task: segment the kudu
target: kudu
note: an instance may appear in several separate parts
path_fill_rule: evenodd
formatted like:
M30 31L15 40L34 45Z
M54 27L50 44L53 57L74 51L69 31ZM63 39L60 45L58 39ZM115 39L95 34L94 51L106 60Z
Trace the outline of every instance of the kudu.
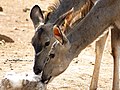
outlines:
M49 50L49 47L53 44L51 43L55 40L52 37L52 32L51 34L52 30L51 32L54 23L51 22L54 22L57 17L67 10L69 10L73 5L75 8L75 12L76 10L78 14L79 12L79 10L77 10L76 6L79 7L77 6L81 7L83 5L82 9L83 9L83 7L87 8L88 9L86 10L82 10L82 11L82 13L80 9L80 11L82 14L84 18L84 14L86 14L89 10L91 8L90 4L89 4L90 0L87 1L87 5L88 5L90 6L86 7L85 2L86 2L85 0L77 1L73 3L73 1L63 0L64 2L65 3L61 2L61 3L57 10L52 14L50 19L47 21L49 14L48 15L46 18L44 18L40 8L37 5L32 8L31 13L30 15L33 22L34 26L36 30L35 34L32 40L32 43L35 49L36 54L35 57L34 72L37 74L39 74L42 70L45 64L45 60L47 60L43 57L41 56L46 55L47 55L47 54ZM97 45L96 50L97 52L96 56L97 56L96 58L96 62L100 62L102 55L104 47L104 44L106 40L106 39L107 34L106 36L105 36L98 41L97 40L96 47ZM95 68L93 77L91 82L91 86L94 88L97 87L98 77L99 73L100 63L99 65L97 64L98 65L94 64L96 65L95 67L97 68ZM68 34L69 32L69 30L65 30L67 31ZM65 4L69 4L69 8L67 5ZM50 41L51 44L49 44L49 39ZM101 55L98 56L98 54L99 54ZM93 0L92 0L93 2L95 1ZM78 5L75 4L77 3ZM62 10L63 12L60 11ZM43 34L42 36L41 33ZM42 52L40 51L43 50ZM43 33L41 32L45 32ZM65 7L66 6L68 7ZM75 14L76 16L76 13ZM100 48L102 49L99 49Z
M57 20L58 22L62 20L63 19L61 19L56 20L58 16L59 18L59 16L73 7L74 7L74 12L78 11L86 2L86 1L90 1L88 0L76 0L74 3L73 0L64 0L59 3L61 3L58 8L54 11L50 13L47 14L49 15L44 16L39 6L37 5L36 5L31 9L30 18L32 19L34 26L35 30L35 34L32 39L32 44L35 50L35 58L34 69L33 67L35 74L37 74L41 73L42 69L43 69L46 58L45 58L42 56L47 55L50 49L51 45L55 39L53 37L52 28L54 24L54 22L55 24Z
M60 4L56 10L47 14L44 18L44 16L39 6L37 5L34 6L31 10L30 14L30 18L31 18L34 25L35 31L35 33L32 39L32 44L35 50L35 61L33 69L34 69L35 74L37 74L41 73L42 69L43 69L46 58L42 57L47 55L50 49L51 45L55 40L53 37L52 29L54 24L56 21L56 20L59 22L59 18L58 21L57 18L63 14L64 13L71 9L73 7L75 7L75 11L79 10L79 8L80 8L85 4L87 0L75 0L73 3L73 0L60 0Z
M70 63L73 59L75 57L86 47L91 43L98 37L103 34L104 31L106 31L106 27L107 28L112 25L113 27L111 30L111 43L112 53L114 61L113 86L113 90L119 90L119 57L120 53L119 51L119 47L120 41L119 43L120 35L119 37L120 33L120 0L98 0L96 4L94 5L92 9L83 20L73 27L72 29L74 29L71 33L65 36L63 32L60 30L59 26L57 26L55 25L53 29L54 37L58 40L53 43L53 44L50 51L49 52L48 56L46 56L47 60L50 60L45 64L42 75L42 80L47 82L52 78L56 77L57 76L66 70ZM93 88L90 87L91 90L93 90L97 89L97 87L93 87ZM99 63L100 62L96 63L99 64Z
M48 12L48 17L47 15L45 19L44 17L41 10L37 5L32 8L30 16L33 22L34 26L36 30L35 34L32 40L32 43L34 47L36 55L35 56L34 72L37 74L39 74L42 70L44 67L46 59L47 58L43 57L47 55L54 40L52 33L52 28L57 18L58 17L63 13L70 9L74 6L75 11L79 11L78 9L86 3L86 1L90 1L88 0L81 0L81 1L79 0L74 2L70 0L69 1L67 0L63 0L63 3L62 1L60 5L50 16ZM96 88L97 86L99 71L100 66L100 62L101 60L104 47L104 44L106 40L107 34L103 37L98 41L97 40L96 47L97 45L96 49L97 53L96 51L96 63L98 64L95 64L94 74L91 82L91 88ZM85 13L83 9L83 14L86 14L86 11ZM69 33L68 30L66 30L68 34ZM93 2L96 0L92 0ZM49 17L51 18L48 18Z

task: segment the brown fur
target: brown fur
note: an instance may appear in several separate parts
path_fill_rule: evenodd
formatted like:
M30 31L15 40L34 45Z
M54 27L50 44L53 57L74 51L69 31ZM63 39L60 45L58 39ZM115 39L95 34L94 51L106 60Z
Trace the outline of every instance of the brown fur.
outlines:
M55 42L53 46L48 55L52 52L51 51L52 50L53 53L54 51L55 57L49 59L52 59L47 63L46 64L43 71L44 71L43 75L42 76L43 78L54 77L55 77L64 71L69 65L73 58L77 56L85 47L91 43L107 29L110 25L114 25L114 30L112 33L113 37L112 38L112 45L114 60L114 65L113 82L113 90L119 90L119 57L118 55L120 54L119 51L119 38L115 37L118 36L119 36L119 28L118 24L113 24L120 22L119 17L120 19L120 7L117 7L120 5L120 1L118 0L99 0L93 8L89 13L83 20L73 27L74 31L68 35L64 37L67 38L69 43L71 46L69 49L63 48L66 47L66 43L62 44L60 42L56 43ZM98 87L94 86L92 90L96 89ZM64 53L63 51L64 49ZM63 39L64 41L64 38Z

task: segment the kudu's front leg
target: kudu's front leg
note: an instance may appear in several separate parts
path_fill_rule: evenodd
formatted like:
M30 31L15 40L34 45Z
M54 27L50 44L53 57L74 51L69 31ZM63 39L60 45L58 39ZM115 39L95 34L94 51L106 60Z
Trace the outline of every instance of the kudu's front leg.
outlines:
M94 68L93 74L90 87L90 90L96 90L97 89L98 79L99 75L100 65L103 53L105 45L106 40L108 35L108 31L106 34L97 41L96 42L95 48L96 56Z
M114 71L113 76L113 88L111 89L116 90L120 90L119 87L119 66L120 52L120 29L118 29L115 25L114 27L111 31L111 41L112 53L114 61L113 62L114 66L114 70L112 71Z

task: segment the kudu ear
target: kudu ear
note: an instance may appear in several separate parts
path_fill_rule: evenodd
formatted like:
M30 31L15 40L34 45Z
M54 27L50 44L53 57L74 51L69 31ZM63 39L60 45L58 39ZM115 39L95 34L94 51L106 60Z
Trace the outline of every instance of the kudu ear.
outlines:
M53 28L53 33L55 38L61 43L63 43L62 37L62 33L59 28L55 25Z
M61 42L61 44L64 48L64 50L66 50L70 49L71 45L69 41L65 35L60 29L60 28L55 25L53 28L53 32L54 36L59 42L60 44Z
M60 28L55 25L53 28L53 32L54 36L62 45L67 43L68 41L68 40L64 34L60 29Z
M42 11L38 5L34 5L36 6L32 6L34 7L32 8L30 13L30 17L33 23L35 28L37 28L37 27L40 23L44 23L44 19Z

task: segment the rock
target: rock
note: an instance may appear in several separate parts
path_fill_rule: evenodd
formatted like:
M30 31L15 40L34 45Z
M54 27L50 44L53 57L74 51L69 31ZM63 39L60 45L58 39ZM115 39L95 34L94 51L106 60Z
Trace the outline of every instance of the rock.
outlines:
M1 6L0 8L0 12L3 12L3 8Z
M5 35L1 35L0 33L0 41L3 41L1 42L5 44L5 42L13 43L14 42L13 39L12 39L9 37Z
M90 62L91 65L96 65L92 62Z
M46 90L46 85L45 85L41 82L40 81L41 77L38 75L29 74L25 74L25 73L21 75L22 74L16 74L15 72L11 72L5 75L5 76L1 81L0 86L0 90Z
M24 8L23 11L24 12L30 11L30 9L28 8Z
M26 21L29 21L27 18Z
M20 30L16 27L14 27L14 30Z

